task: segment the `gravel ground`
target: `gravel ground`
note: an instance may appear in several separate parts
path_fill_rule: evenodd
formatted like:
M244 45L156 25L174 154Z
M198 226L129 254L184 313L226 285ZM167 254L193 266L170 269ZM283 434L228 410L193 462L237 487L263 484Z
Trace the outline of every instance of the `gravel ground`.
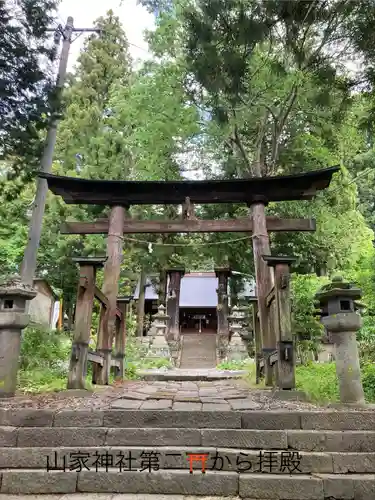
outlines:
M241 379L205 381L152 381L132 380L114 383L110 386L96 388L93 392L80 390L76 390L44 393L35 395L25 395L19 394L13 398L0 400L0 408L61 409L111 409L109 408L132 410L185 410L220 411L233 410L240 411L279 410L302 411L332 411L363 410L374 411L375 405L364 407L353 407L334 405L326 406L313 404L302 400L292 399L282 399L271 390L249 388L245 380Z

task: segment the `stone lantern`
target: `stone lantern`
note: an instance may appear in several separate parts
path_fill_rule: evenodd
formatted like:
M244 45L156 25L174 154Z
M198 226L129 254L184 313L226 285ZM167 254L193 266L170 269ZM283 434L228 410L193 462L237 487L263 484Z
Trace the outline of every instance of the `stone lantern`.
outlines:
M357 312L359 305L356 301L361 298L361 290L344 281L342 277L334 277L331 282L320 289L315 296L320 305L321 319L335 346L336 371L339 383L340 393L340 399L342 403L355 404L361 405L364 404L364 394L360 374L360 367L356 336L356 332L359 331L362 325L362 318Z
M242 361L248 357L248 353L246 344L244 342L240 333L244 327L241 323L243 316L241 312L237 306L233 306L232 315L227 317L230 322L230 326L229 329L232 334L229 343L227 356L229 361Z
M29 323L29 315L25 313L26 306L26 302L34 298L38 294L32 287L21 282L20 277L14 277L0 285L0 397L11 397L15 394L17 383L17 375L20 350L21 332Z
M166 337L167 324L169 316L165 314L165 307L161 304L158 308L158 313L153 316L155 319L155 324L154 324L156 331L155 335L153 338L147 357L152 358L165 358L171 361L171 355L169 346Z

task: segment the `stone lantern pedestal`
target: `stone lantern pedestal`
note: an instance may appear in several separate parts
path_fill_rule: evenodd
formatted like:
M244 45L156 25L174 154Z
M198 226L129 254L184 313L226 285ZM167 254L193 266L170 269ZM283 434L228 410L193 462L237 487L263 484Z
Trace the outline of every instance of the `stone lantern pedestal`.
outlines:
M20 278L14 277L0 285L0 398L13 397L15 393L17 385L17 378L22 330L28 325L30 319L29 315L25 313L26 302L34 298L38 294L33 288L21 282Z
M355 301L361 298L361 290L352 286L348 283L344 282L342 278L338 277L332 280L332 282L322 288L315 296L319 302L321 310L321 321L331 335L335 348L336 371L338 379L340 391L340 402L346 404L362 405L365 403L360 371L359 359L356 336L362 325L362 319L356 312L357 306Z

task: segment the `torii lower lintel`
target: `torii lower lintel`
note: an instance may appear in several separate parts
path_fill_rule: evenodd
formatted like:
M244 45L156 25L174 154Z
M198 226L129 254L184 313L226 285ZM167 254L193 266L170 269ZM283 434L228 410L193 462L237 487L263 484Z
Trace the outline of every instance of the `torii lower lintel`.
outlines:
M216 232L253 232L253 220L250 218L238 218L240 219L217 220L192 219L163 221L151 220L136 220L126 219L124 223L123 230L123 234L156 233L193 233ZM280 232L297 231L314 232L316 229L316 223L314 219L288 219L273 217L266 217L267 232ZM93 222L66 222L61 225L60 230L61 234L107 234L109 229L109 221L104 219Z

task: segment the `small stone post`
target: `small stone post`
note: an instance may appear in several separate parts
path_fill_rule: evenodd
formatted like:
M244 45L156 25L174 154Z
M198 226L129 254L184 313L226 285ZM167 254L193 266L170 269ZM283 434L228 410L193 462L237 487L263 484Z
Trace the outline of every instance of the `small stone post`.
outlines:
M168 269L169 281L168 291L167 308L167 313L170 318L169 327L168 337L176 341L179 339L180 332L179 327L179 310L180 294L181 280L186 270L182 267L180 268L176 268Z
M363 405L365 401L361 379L359 359L356 336L362 325L362 318L356 311L356 305L355 301L361 298L361 290L344 281L342 277L334 277L332 282L324 286L314 297L320 302L322 322L330 334L335 346L336 371L338 379L340 391L340 401L344 404L350 404Z
M228 349L228 353L227 357L229 361L241 361L247 358L248 356L247 348L240 334L243 328L240 322L243 318L237 306L233 306L233 311L231 316L228 316L228 320L230 321L230 331L232 334L229 344Z
M67 386L68 389L86 389L85 379L87 371L87 363L90 334L92 319L93 304L95 295L96 279L96 270L104 266L105 258L86 257L72 258L80 267L80 272L77 292L74 331Z
M30 319L28 314L25 313L26 302L34 298L38 294L32 287L21 282L20 278L17 276L8 280L0 285L0 398L14 397L17 385L17 376L21 342L21 332L28 324Z
M166 331L168 327L167 323L169 319L169 316L165 314L165 307L161 304L158 308L158 313L154 315L155 321L156 333L154 337L147 357L156 358L166 358L171 361L171 355L168 343L166 339Z

